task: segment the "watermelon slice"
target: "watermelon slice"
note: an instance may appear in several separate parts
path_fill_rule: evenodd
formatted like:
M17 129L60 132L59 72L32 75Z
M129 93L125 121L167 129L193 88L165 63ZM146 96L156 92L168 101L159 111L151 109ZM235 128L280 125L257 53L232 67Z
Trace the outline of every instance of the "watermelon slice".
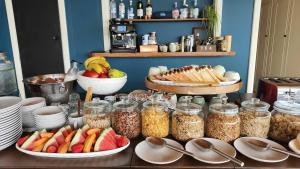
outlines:
M40 133L39 131L35 131L23 144L21 147L23 149L28 150L30 151L34 149L34 143L33 145L34 141L35 141L39 139L40 139L39 133Z
M52 137L52 138L48 140L43 148L43 152L47 152L47 150L49 146L53 146L57 148L59 147L59 145L54 137Z
M71 133L73 130L70 125L66 125L68 126L65 126L66 132L67 130L67 135ZM65 134L64 136L66 137Z
M88 136L87 132L90 128L88 124L86 124L86 125L82 127L82 135L86 138Z
M71 151L73 150L71 149L73 145L78 144L83 144L85 140L85 137L84 137L82 129L78 129L75 135L72 140L68 150Z
M60 145L64 143L65 141L65 137L62 131L60 130L56 133L54 133L56 134L52 137L55 138L58 144ZM65 129L64 131L66 131Z
M95 144L94 149L95 152L102 151L110 150L118 148L117 147L116 143L115 141L117 140L113 141L112 140L112 135L114 131L112 132L111 128L107 129L105 129L100 135L100 136L97 140Z

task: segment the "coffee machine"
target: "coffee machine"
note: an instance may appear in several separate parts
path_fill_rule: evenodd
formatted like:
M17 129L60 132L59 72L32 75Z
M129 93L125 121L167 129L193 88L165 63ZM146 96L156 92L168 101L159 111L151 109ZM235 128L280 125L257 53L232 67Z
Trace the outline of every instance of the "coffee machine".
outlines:
M134 25L130 22L118 19L114 19L110 21L110 26L111 46L111 52L114 53L135 53L137 49L136 44L137 36L136 31Z

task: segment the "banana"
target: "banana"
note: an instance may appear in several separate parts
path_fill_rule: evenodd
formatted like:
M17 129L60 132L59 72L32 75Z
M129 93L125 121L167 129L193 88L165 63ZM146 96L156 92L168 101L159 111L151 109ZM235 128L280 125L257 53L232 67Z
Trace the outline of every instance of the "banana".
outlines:
M103 60L101 61L106 61L106 59L104 57L100 56L95 56L91 57L86 60L85 59L84 65L86 69L87 69L87 68L90 62L91 63L93 61L98 61Z
M89 63L90 64L98 64L106 68L110 68L110 64L105 60L102 60L98 59L100 60L94 60Z
M88 70L90 71L93 70L99 74L103 72L103 69L101 65L92 63L90 64L88 64L87 69Z

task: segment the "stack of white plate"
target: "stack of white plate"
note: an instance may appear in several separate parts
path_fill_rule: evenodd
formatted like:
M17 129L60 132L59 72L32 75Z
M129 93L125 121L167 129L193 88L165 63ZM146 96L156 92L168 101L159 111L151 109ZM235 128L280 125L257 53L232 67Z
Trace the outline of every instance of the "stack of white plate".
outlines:
M22 122L21 113L20 113L22 105L21 103L22 99L18 97L6 96L8 97L0 97L0 151L14 144L19 138L22 134Z
M59 128L65 125L66 121L66 114L62 109L57 106L46 106L48 107L43 107L38 109L33 112L35 120L35 124L38 129L52 129Z
M22 120L23 128L28 129L34 129L35 127L35 122L33 112L34 111L42 107L46 106L46 102L45 98L39 97L35 97L33 98L29 98L22 101L22 105L23 105L21 110L22 114Z

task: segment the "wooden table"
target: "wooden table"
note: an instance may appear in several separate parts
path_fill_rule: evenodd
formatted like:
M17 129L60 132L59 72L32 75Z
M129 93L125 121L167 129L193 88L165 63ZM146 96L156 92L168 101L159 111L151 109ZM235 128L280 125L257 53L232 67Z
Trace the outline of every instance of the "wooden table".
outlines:
M241 168L230 162L220 165L212 165L200 162L192 158L187 156L183 156L180 160L174 163L167 165L155 165L145 162L137 157L134 152L135 145L144 139L140 138L133 141L129 148L118 154L110 156L98 158L78 159L63 159L47 158L35 157L28 155L22 153L16 150L14 146L0 152L0 168L6 169L10 168L39 169L48 169L52 168L59 169L92 169L94 168L103 169L107 168L112 169L124 168L147 169L153 168L162 169L177 169L220 169ZM238 153L237 158L245 162L245 167L242 167L248 169L252 168L257 169L300 169L300 159L289 157L285 162L271 164L259 162L250 159ZM238 103L245 98L250 97L248 96L232 95L230 98Z

